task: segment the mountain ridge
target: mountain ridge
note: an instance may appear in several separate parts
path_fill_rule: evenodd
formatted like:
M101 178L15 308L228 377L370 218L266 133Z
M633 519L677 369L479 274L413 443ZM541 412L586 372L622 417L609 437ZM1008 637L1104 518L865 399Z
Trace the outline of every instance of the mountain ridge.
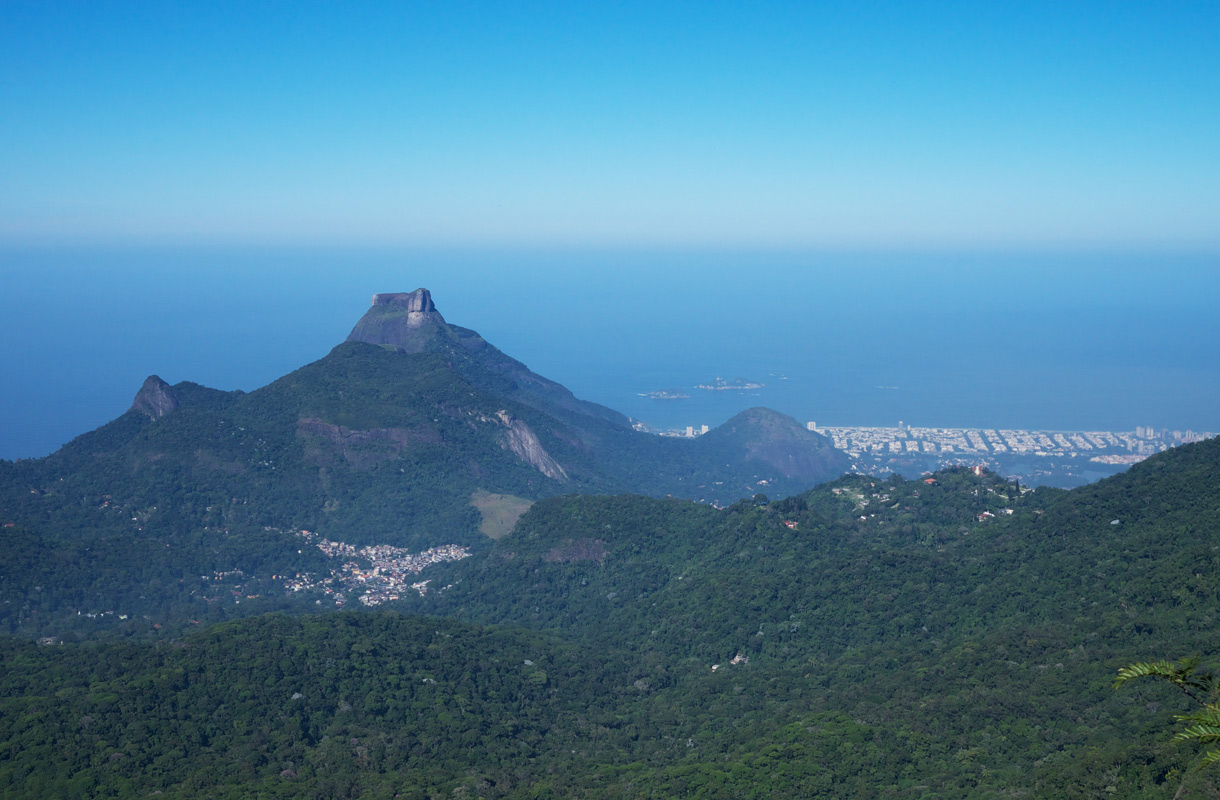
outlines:
M73 573L75 582L100 598L83 608L117 606L126 574L138 581L170 561L195 577L232 568L223 562L251 543L247 562L271 574L287 573L309 562L293 533L304 530L354 546L385 545L422 551L444 545L487 547L502 511L561 494L636 492L658 497L670 494L723 506L761 490L780 497L841 473L847 461L825 440L775 412L753 412L730 422L735 432L681 440L639 432L619 413L580 398L495 348L474 331L445 323L426 289L378 296L350 336L327 355L251 392L224 392L184 381L171 386L154 374L143 383L126 413L42 459L0 463L0 522L37 544L15 544L15 551L76 558L85 546L95 555ZM26 611L0 605L0 617L19 630L31 630L82 609L81 590L63 595L46 593ZM149 563L124 565L124 553L137 553ZM192 607L191 591L203 592L202 583L175 599ZM127 605L156 612L152 599ZM174 557L167 562L156 555L157 542Z

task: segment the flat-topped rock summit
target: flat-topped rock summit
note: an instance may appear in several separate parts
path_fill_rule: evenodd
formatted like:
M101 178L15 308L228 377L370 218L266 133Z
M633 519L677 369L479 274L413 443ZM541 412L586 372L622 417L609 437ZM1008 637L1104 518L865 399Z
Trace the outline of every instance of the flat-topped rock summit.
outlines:
M423 313L436 311L435 305L432 300L430 292L424 287L411 292L399 293L380 293L373 295L372 306L388 305L404 309L409 312Z
M373 295L371 307L357 323L347 338L348 342L357 341L378 345L388 345L412 353L424 351L438 335L452 338L452 334L442 315L437 311L427 288L420 288L412 292L400 293L381 293Z

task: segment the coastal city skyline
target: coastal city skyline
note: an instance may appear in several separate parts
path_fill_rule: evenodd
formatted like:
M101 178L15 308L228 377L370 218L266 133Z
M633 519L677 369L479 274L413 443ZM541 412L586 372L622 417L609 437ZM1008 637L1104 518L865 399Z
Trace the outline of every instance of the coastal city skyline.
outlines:
M898 422L896 426L821 426L810 420L805 428L829 438L835 448L850 456L852 472L882 476L899 472L910 478L952 466L979 466L1009 477L1017 477L1036 484L1075 485L1120 471L1168 448L1212 438L1218 434L1209 431L1175 430L1138 425L1133 431L1024 430L1020 429L925 427ZM707 434L711 429L706 425L693 425L658 432L662 435L689 438Z

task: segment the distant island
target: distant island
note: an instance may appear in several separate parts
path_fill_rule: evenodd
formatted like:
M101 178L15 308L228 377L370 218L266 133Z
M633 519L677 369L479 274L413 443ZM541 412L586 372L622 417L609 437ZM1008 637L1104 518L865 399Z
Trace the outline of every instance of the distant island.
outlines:
M691 395L679 389L673 388L658 390L639 394L641 396L656 400L675 400L690 399Z
M729 381L717 377L714 382L697 385L695 389L716 391L723 390L751 390L764 388L766 384L762 383L753 382L740 378Z

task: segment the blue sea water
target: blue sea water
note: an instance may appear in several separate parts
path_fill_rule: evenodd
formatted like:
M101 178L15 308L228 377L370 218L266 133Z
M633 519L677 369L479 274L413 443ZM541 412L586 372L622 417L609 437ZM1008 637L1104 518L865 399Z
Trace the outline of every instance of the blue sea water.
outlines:
M911 425L1052 429L1131 430L1137 425L1220 432L1220 313L1220 259L1213 255L1146 255L555 251L537 252L180 248L153 249L6 249L0 258L0 458L38 457L124 412L147 374L228 389L253 389L322 356L342 340L376 293L428 287L449 322L476 329L495 345L578 394L661 428L719 424L742 409L761 404L821 425ZM691 388L719 377L764 383L759 390L708 392ZM653 400L640 394L667 388L684 389L689 400Z

